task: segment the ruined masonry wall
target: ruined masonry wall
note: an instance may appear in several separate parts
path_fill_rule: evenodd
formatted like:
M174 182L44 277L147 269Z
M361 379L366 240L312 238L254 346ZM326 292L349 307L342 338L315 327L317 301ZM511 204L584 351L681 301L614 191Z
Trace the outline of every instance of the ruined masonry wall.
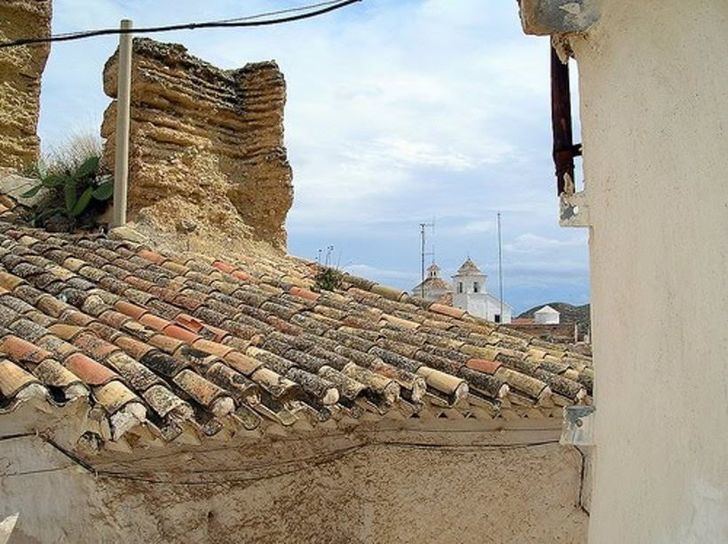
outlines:
M40 142L36 132L40 106L40 90L41 78L50 50L49 44L0 49L0 166L21 169L38 161L40 150ZM1 0L0 5L0 42L24 37L49 37L51 30L51 0Z
M266 241L279 248L286 244L285 219L292 202L292 174L283 144L283 112L286 96L285 80L275 62L254 63L233 71L221 70L192 56L180 45L159 43L148 39L135 39L132 74L129 211L131 219L141 215L163 230L173 230L184 219L203 234L207 231L234 237L245 236ZM113 167L116 115L115 101L107 110L102 128L102 136L108 139L105 151L105 161ZM112 98L117 94L117 55L106 64L104 75L104 91Z

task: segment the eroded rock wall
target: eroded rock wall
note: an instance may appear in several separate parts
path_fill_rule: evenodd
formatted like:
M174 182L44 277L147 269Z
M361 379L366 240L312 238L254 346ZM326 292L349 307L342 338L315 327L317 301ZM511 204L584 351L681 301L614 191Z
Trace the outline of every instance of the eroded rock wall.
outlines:
M190 228L233 236L245 234L280 247L285 246L286 238L284 223L293 198L292 174L283 143L283 112L286 95L285 81L275 61L254 63L237 70L221 70L190 55L182 45L160 43L147 39L135 39L133 55L130 154L129 212L131 218L141 215L164 229L180 228L180 222L185 221ZM116 116L115 100L106 112L101 134L107 139L105 159L113 168ZM107 64L104 73L105 92L114 99L117 93L117 63L115 55Z
M37 133L37 128L40 105L40 92L41 78L50 50L50 45L34 45L0 49L0 167L8 167L20 169L37 161L40 151L40 143ZM4 41L30 37L50 37L52 4L51 0L1 0L0 5L0 41Z

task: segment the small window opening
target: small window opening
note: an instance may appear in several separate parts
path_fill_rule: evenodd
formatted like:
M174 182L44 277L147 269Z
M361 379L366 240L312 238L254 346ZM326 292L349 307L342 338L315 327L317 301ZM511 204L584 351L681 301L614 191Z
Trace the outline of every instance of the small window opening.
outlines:
M463 293L463 284L464 283L460 282L458 284L458 293Z
M474 282L473 287L473 292L475 293L479 293L479 282Z
M496 314L495 313L494 318L495 323L501 323L501 316L500 314Z

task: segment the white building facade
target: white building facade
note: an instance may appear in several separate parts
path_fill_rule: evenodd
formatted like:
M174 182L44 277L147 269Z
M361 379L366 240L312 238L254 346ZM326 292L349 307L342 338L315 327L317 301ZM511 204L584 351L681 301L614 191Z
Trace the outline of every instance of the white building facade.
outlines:
M453 284L453 306L465 310L470 314L497 323L510 323L512 318L512 309L509 305L487 292L487 275L483 273L473 261L468 257L458 270L456 274L452 276Z
M442 297L451 292L450 285L440 277L440 267L433 262L427 269L427 276L424 281L419 284L412 289L412 295L428 301L440 301Z
M534 312L534 322L537 324L560 324L560 313L552 307L547 305Z

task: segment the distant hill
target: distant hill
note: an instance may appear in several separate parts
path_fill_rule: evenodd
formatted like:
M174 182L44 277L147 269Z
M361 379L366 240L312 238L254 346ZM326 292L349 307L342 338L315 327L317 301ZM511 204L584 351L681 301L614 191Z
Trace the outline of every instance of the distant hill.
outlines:
M560 313L560 319L562 323L577 323L579 328L579 333L582 334L590 330L590 304L575 306L569 303L555 302L548 302L534 307L522 313L517 317L524 318L533 318L535 312L544 306L549 305Z

